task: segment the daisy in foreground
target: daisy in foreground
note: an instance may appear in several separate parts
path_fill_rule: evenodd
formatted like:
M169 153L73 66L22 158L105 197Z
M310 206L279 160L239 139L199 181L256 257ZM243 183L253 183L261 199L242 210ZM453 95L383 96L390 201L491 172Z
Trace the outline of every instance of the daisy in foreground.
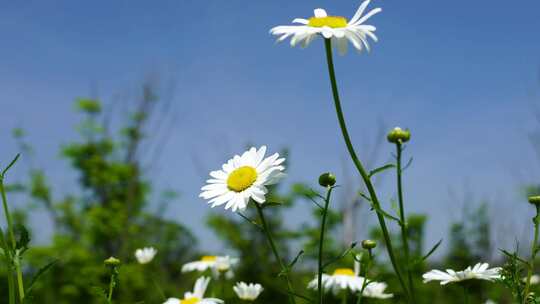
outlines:
M322 279L322 285L325 291L326 292L331 291L337 296L341 291L345 291L349 290L351 293L355 294L361 291L365 280L365 278L359 276L359 267L355 264L355 270L348 268L339 268L334 271L332 275L323 274ZM362 294L365 297L384 299L393 297L393 294L385 294L384 292L388 284L372 281L368 281L367 285L366 285ZM308 288L317 290L318 286L318 282L317 277L308 284Z
M207 185L201 188L202 192L199 196L209 201L211 208L225 204L225 209L231 208L233 212L245 209L251 199L260 204L264 204L266 200L265 196L268 191L266 186L271 185L276 183L285 176L283 163L286 159L280 158L278 152L266 158L266 146L262 146L261 148L257 149L253 147L241 155L236 155L225 163L220 170L210 172L211 179L207 180Z
M204 298L204 294L207 288L211 278L201 277L196 281L193 292L186 292L183 299L171 298L167 299L163 304L220 304L225 302L221 299L213 298Z
M216 278L220 273L225 273L227 278L232 277L232 273L231 268L238 263L238 259L227 256L203 256L200 260L187 263L182 266L182 272L190 272L194 271L203 272L210 269Z
M273 28L269 31L272 35L279 36L278 43L290 37L291 37L290 45L294 47L299 44L303 47L307 47L317 36L321 35L326 39L331 39L338 48L340 54L345 54L347 50L347 40L359 51L365 49L369 51L370 47L368 41L368 37L375 41L378 40L374 33L376 29L375 26L363 24L372 16L382 11L382 8L376 8L363 15L371 0L365 0L359 7L357 11L348 22L346 18L339 16L329 16L324 9L318 8L314 10L314 16L308 19L300 18L295 18L292 22L300 25L278 26Z
M139 264L146 264L152 261L156 254L157 254L157 250L155 248L151 247L146 247L141 249L137 249L135 252L135 256Z
M440 284L444 285L457 282L474 279L493 281L500 278L499 271L500 273L501 268L497 267L489 269L489 264L485 263L479 263L472 267L468 267L462 271L455 271L451 269L447 269L445 272L438 270L432 270L422 275L425 283L432 281L441 281Z
M254 283L247 284L243 282L238 282L233 288L234 291L240 300L253 301L257 299L260 294L264 289L260 284L252 284Z

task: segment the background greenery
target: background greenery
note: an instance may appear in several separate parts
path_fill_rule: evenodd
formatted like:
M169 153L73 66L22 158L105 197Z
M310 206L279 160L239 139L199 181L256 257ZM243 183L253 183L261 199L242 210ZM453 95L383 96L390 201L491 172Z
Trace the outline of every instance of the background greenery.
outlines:
M53 235L49 244L31 247L26 256L25 277L30 277L43 265L58 258L58 263L37 283L31 298L31 303L99 303L102 290L108 283L108 272L102 262L111 255L121 259L120 283L114 298L117 303L162 303L160 289L168 296L181 297L184 291L191 289L196 275L180 273L181 265L206 253L203 248L198 247L196 237L182 224L182 213L173 221L164 218L168 204L177 200L176 192L161 188L149 180L139 156L140 151L146 148L145 139L158 135L148 131L147 124L160 100L150 84L141 87L142 97L122 119L123 125L112 128L101 103L92 99L77 99L76 108L82 117L78 128L80 139L60 147L61 154L74 170L78 186L74 192L59 198L53 196L55 185L51 185L44 170L30 166L27 180L9 184L9 195L21 194L29 202L24 206L33 206L46 211L53 226ZM434 283L422 284L420 277L426 271L433 268L463 269L482 260L501 265L500 255L491 243L492 228L486 203L470 201L462 221L454 223L444 239L447 247L444 253L437 252L438 260L429 259L415 265L419 303L458 303L461 296L461 289L455 286L443 288ZM266 288L257 303L286 303L282 280L277 279L279 268L260 230L244 219L229 212L216 212L206 218L207 225L225 244L228 252L239 258L241 262L235 270L235 280L228 283L227 303L237 302L230 288L235 281L259 282ZM281 252L289 263L303 250L303 254L294 268L293 279L297 292L308 297L315 296L304 288L313 277L316 261L320 208L312 208L312 221L290 225L284 221L284 214L297 204L308 202L314 198L314 190L303 184L296 184L286 189L275 187L270 189L269 200L280 206L266 208L269 222ZM352 244L341 237L345 229L344 218L349 212L333 208L328 221L329 236L326 243L325 256L328 260L338 256ZM387 263L379 229L372 227L369 235L378 242L375 266L370 274L373 278L390 283L388 291L396 293L399 300L399 286ZM424 242L426 215L412 214L408 219L413 258L420 259L433 246ZM471 282L472 303L480 303L489 298L497 299L501 303L510 303L510 298L501 285L484 282ZM133 258L134 249L151 245L160 250L155 260L147 265L138 265ZM24 159L28 161L34 152L30 143L26 142L23 129L18 129L13 131ZM22 208L15 211L15 218L18 226L26 225L36 208ZM353 262L350 254L333 265L351 267ZM160 202L156 212L149 212L149 201ZM362 204L361 197L356 194L353 204ZM247 210L246 216L256 218L254 210ZM527 187L528 194L537 191L538 187ZM6 294L6 284L2 282L0 293ZM395 243L400 246L400 236L395 233ZM328 304L337 300L328 295ZM1 296L0 301L7 302L6 297ZM334 200L333 206L341 205ZM305 177L310 180L317 177Z

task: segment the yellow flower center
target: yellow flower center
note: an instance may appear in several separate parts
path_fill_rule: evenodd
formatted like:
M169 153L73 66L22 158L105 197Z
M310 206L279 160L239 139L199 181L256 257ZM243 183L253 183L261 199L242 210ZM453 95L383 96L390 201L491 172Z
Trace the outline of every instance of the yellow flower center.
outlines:
M237 192L241 192L245 190L254 184L257 179L257 172L254 167L248 166L245 166L238 168L232 172L231 172L227 180L227 185L230 190Z
M339 268L334 271L333 275L338 275L351 276L355 276L355 274L353 270L348 268Z
M181 304L195 304L200 302L200 299L195 297L191 298L189 298L187 299L181 300Z
M332 28L343 28L347 26L347 19L343 17L337 16L328 16L326 17L312 17L309 19L308 26L315 27L322 27L326 26Z
M203 256L201 259L201 261L206 262L212 262L216 261L217 257L215 256Z

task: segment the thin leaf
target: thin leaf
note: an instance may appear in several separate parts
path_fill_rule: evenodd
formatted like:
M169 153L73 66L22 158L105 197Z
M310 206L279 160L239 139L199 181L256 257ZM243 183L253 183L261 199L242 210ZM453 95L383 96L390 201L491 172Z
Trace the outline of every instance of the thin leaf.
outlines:
M241 212L237 212L236 214L237 214L245 220L251 224L252 224L259 228L259 229L263 229L261 225L255 221L242 214Z
M57 259L55 259L44 266L38 270L38 271L34 276L31 281L29 285L27 286L26 291L27 294L30 294L35 284L38 280L38 279L52 268L59 260Z
M304 254L304 250L301 250L296 256L290 264L288 265L289 269L292 269L294 266L298 261L300 257Z
M443 241L443 239L441 239L434 245L428 253L421 258L421 261L424 261L435 252L442 243Z
M408 161L405 166L403 166L401 171L403 172L404 171L409 168L413 161L413 160L412 156Z
M16 163L20 156L20 154L17 154L16 156L10 163L2 172L0 176L3 178L5 177L5 175L12 166Z
M396 221L397 223L401 225L401 222L398 218L391 215L386 212L379 207L372 203L371 204L371 208L384 217L388 218L388 219Z
M336 262L340 260L350 253L356 246L358 244L355 242L353 242L344 252L337 257L334 258L328 262L324 264L322 268L323 270L327 267Z
M394 164L388 164L383 166L370 171L369 174L369 176L370 178L376 174L382 172L391 168L395 168L397 166Z
M359 195L368 201L371 202L371 198L362 192L358 192Z

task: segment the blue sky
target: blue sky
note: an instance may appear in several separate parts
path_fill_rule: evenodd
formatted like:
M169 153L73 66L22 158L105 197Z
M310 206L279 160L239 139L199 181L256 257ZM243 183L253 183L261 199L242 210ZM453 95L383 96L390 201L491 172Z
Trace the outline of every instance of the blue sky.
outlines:
M71 188L72 178L64 161L59 158L58 145L78 138L73 128L79 118L73 111L72 101L79 96L93 95L110 102L132 91L148 73L156 73L176 81L174 109L178 116L170 142L164 149L162 158L148 174L161 186L174 188L182 193L182 199L171 207L169 216L182 221L203 238L202 245L216 249L221 247L204 227L204 216L209 210L197 196L206 171L217 167L233 153L240 153L246 143L267 144L273 151L286 147L292 149L288 181L315 181L319 173L329 170L341 173L347 154L339 132L332 105L321 40L304 49L291 49L286 43L277 45L267 32L272 26L289 23L294 17L310 17L314 8L325 7L333 15L353 16L360 1L178 1L141 1L0 1L0 36L3 42L0 51L0 137L2 144L0 159L6 161L18 151L10 136L12 127L24 127L37 151L36 160L49 173L57 188ZM531 215L518 192L519 184L537 181L539 163L528 141L527 133L535 128L534 110L540 100L540 39L540 2L531 0L511 4L507 1L374 1L370 7L382 6L384 12L369 20L376 26L380 40L369 54L350 53L335 60L344 105L353 137L359 146L373 140L379 120L389 127L397 125L410 128L414 136L406 153L414 156L414 164L406 175L408 210L429 213L429 240L435 240L446 234L448 222L460 218L463 203L448 193L473 192L478 200L488 199L498 224L519 236L523 236L522 219ZM302 221L306 206L300 206L289 215L291 223ZM386 199L394 195L389 176L380 189ZM381 162L390 156L392 146L384 145ZM14 177L23 178L23 168ZM43 220L37 216L35 226Z

